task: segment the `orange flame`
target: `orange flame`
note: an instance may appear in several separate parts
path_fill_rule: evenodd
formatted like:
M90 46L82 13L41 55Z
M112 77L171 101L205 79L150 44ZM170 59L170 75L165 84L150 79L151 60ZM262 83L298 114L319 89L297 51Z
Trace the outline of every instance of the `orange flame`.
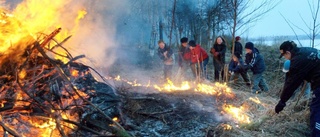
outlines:
M234 94L229 87L225 84L223 84L216 82L214 86L200 83L201 84L198 84L196 89L195 90L195 91L211 95L217 96L224 95L228 97L233 98L235 95Z
M245 112L244 108L242 106L240 107L236 107L232 105L230 105L224 104L223 106L223 110L229 114L232 115L233 119L234 117L234 120L240 123L250 123L250 118Z
M258 97L253 98L251 97L248 99L258 104L261 104L261 102Z
M181 86L175 86L173 82L172 81L168 79L167 81L168 82L164 84L163 87L157 86L159 85L154 85L154 88L160 91L178 91L189 90L190 88L190 86L188 82L186 81L182 82Z
M232 126L228 124L222 124L220 125L224 128L223 129L227 131L232 129Z

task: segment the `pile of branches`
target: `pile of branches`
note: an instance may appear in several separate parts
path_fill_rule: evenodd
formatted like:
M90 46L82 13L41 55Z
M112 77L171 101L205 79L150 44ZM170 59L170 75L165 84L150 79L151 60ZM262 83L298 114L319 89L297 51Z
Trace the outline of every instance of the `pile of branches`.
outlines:
M113 88L104 83L96 81L91 72L92 68L75 61L86 56L82 55L74 57L62 46L71 36L60 42L53 38L62 30L58 28L49 35L44 35L37 40L35 40L24 49L22 54L19 50L11 49L8 54L0 55L0 125L2 128L0 131L5 137L9 134L16 136L38 136L41 134L47 134L43 136L50 136L59 135L63 137L72 136L90 136L95 135L102 136L130 136L117 121L112 120L113 117L117 117L121 120L120 110L118 109L119 99L115 94ZM53 59L48 56L48 52L68 59L68 63L63 63L62 61ZM54 52L55 48L63 48L67 54L64 55ZM50 133L40 133L41 128L50 128ZM40 126L36 126L35 121L38 125L51 124L46 127ZM51 48L52 43L55 43Z

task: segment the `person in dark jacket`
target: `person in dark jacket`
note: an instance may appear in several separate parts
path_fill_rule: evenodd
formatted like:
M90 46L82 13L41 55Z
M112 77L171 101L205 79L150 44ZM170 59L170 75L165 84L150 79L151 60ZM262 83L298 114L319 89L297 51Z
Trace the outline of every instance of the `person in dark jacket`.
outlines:
M306 81L304 81L301 85L294 93L291 98L295 98L296 94L298 94L302 91L300 90L304 90L304 97L306 98L310 98L310 94L311 96L310 92L311 88L310 83L309 83ZM283 67L282 71L286 73L286 75L290 74L287 72L289 72L290 64L290 60L286 60L283 65Z
M185 77L185 72L187 71L187 67L188 69L190 65L190 58L186 57L185 55L190 53L190 50L188 46L188 38L186 37L184 37L180 39L181 45L179 49L178 56L178 63L180 72L179 76L182 76L181 80L182 79Z
M234 51L233 53L237 52L240 53L241 57L243 54L243 47L240 41L241 41L241 37L240 36L236 36L235 38ZM232 46L230 51L231 51L232 54L233 47Z
M263 91L267 92L269 89L267 84L263 76L263 72L265 71L265 65L263 57L259 52L258 49L255 48L253 43L251 42L247 42L245 45L246 55L245 64L246 62L245 68L246 70L250 68L253 73L253 78L252 76L253 82L252 93L260 93L259 87L260 88L262 92Z
M240 74L246 83L246 85L250 86L250 82L247 72L244 68L244 63L240 54L241 53L235 52L232 58L232 59L229 64L229 68L228 70L230 75L231 73L231 77L230 80L233 80L235 84L236 82L237 84L237 82L239 75Z
M219 76L221 75L222 80L223 79L224 73L223 66L224 68L225 60L225 55L226 49L225 40L220 36L218 37L217 37L213 46L210 51L210 52L213 56L214 73L214 77L215 81L219 82Z
M293 94L295 90L299 87L304 80L305 80L311 83L311 90L313 91L312 96L312 100L310 106L310 113L311 111L310 120L310 124L312 132L312 137L320 137L320 53L318 49L307 47L298 48L293 41L284 41L280 46L280 53L281 53L280 57L284 56L285 58L290 60L290 65L289 70L287 73L286 78L281 95L280 96L280 100L275 107L275 112L278 113L283 110L286 105L286 103Z
M164 64L164 77L167 81L167 79L171 79L173 63L173 51L165 44L163 40L159 40L158 43L159 48L158 49L158 55L163 62Z
M198 78L202 77L202 79L207 79L207 71L206 67L209 60L208 54L206 52L202 47L193 40L190 40L189 42L189 46L190 52L185 55L190 57L186 57L186 58L190 58L191 63L191 67L193 74L196 77L194 78Z

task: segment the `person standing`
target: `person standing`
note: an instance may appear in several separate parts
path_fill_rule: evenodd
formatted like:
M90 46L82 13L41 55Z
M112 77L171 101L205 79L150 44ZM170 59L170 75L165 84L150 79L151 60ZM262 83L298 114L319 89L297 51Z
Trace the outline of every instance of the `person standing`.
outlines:
M190 51L189 55L191 60L191 67L193 74L196 77L194 78L198 78L202 77L202 79L207 79L207 71L206 67L208 63L209 59L208 55L204 49L198 44L193 40L190 40L189 43L189 47ZM188 56L187 54L186 56Z
M290 65L289 70L287 73L285 81L282 92L280 96L280 100L275 107L275 112L277 113L281 112L286 105L286 103L294 93L294 92L301 84L305 80L311 83L312 96L312 100L310 106L310 124L312 132L312 137L320 137L320 53L317 49L309 47L304 47L298 48L296 44L292 41L284 41L280 46L280 54L281 52L280 58L283 56L290 61Z
M237 53L236 52L240 53L241 57L243 54L243 47L241 43L241 37L240 36L236 36L235 38L234 51L233 53Z
M223 70L225 62L225 55L226 49L225 40L220 36L218 37L217 37L213 46L210 51L210 52L213 56L214 73L214 78L216 82L219 82L219 77L221 74L221 79L223 79L224 74L224 70Z
M184 37L180 39L181 45L179 49L178 56L178 61L179 69L178 73L180 72L179 77L178 75L179 79L183 79L185 76L185 72L186 74L187 69L190 65L190 57L189 57L185 55L190 53L190 49L188 47L188 38L186 37Z
M170 47L165 44L163 40L159 40L158 43L159 48L158 49L158 54L159 58L163 61L164 67L164 76L165 80L171 79L173 64L173 52L170 48Z
M263 73L265 70L265 63L263 57L259 52L257 48L255 48L253 43L251 42L247 42L245 45L246 55L245 64L246 62L245 68L246 70L251 69L251 70L253 73L253 78L252 76L253 82L253 86L251 92L255 94L260 92L259 88L262 91L267 92L269 89L267 84L264 78Z

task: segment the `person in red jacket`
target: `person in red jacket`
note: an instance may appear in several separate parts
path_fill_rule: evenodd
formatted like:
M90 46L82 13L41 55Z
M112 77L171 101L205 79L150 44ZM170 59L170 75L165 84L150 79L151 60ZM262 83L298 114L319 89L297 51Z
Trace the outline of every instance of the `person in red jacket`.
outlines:
M190 50L189 55L186 55L185 58L190 58L191 64L191 68L194 76L196 77L198 76L203 78L204 79L208 79L206 66L207 66L209 59L208 55L204 49L198 44L193 40L190 40L188 44Z

